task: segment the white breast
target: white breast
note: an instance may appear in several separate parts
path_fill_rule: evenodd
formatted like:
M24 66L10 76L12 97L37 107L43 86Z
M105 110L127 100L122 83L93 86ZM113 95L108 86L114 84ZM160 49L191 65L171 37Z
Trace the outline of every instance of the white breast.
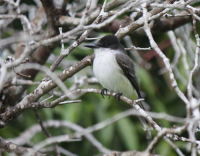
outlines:
M93 71L95 76L103 87L108 89L114 92L119 93L123 93L123 95L129 97L127 98L132 98L135 93L135 92L130 82L126 77L116 61L115 55L120 52L115 50L111 50L108 52L106 52L104 48L99 48L95 50L95 58L93 64Z

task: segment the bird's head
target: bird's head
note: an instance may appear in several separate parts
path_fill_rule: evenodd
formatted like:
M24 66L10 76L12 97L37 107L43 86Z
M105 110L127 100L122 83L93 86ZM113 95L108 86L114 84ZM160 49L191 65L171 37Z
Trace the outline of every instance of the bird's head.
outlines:
M99 42L88 44L86 44L83 46L94 49L99 48L107 48L115 50L118 49L121 44L120 43L117 37L113 35L109 35L105 36L98 41Z

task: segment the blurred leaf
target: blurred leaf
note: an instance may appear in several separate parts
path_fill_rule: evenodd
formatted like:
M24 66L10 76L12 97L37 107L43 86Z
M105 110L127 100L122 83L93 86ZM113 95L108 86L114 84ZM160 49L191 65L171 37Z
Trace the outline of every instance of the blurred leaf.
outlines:
M120 134L123 141L123 144L126 146L127 150L137 150L139 147L139 142L138 138L139 139L135 128L132 121L128 118L124 118L117 122L117 127L119 131L119 136Z
M162 139L156 147L156 153L159 155L166 156L170 156L168 155L172 156L176 156L178 155L174 152L176 151L172 149L172 147L165 141L163 140Z

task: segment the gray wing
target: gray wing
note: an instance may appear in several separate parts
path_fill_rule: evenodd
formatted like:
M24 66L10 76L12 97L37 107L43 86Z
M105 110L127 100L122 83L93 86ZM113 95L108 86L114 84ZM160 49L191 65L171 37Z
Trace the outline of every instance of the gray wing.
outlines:
M139 84L138 79L135 72L135 66L133 61L125 54L117 54L116 56L116 60L118 64L121 68L124 74L128 79L129 80L136 91L138 95L139 98L141 98L141 96L139 88ZM142 123L144 130L151 129L151 126L147 119L141 116L139 116L139 118ZM143 110L144 108L141 102L138 103Z
M135 72L135 67L134 63L128 55L124 54L117 54L116 56L116 60L118 64L121 68L124 74L128 79L129 80L136 91L138 95L139 98L141 98L141 96L139 88L139 84L138 79Z

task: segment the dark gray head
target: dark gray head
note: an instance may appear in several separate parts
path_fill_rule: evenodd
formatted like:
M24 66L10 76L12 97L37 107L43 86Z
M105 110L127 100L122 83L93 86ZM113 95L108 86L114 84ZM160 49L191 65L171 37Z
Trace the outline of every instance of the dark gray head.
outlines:
M108 48L114 50L121 50L121 51L126 53L126 52L123 46L119 41L117 37L113 35L109 35L105 36L98 41L97 43L89 44L85 44L84 46L86 47L95 49L96 48Z

